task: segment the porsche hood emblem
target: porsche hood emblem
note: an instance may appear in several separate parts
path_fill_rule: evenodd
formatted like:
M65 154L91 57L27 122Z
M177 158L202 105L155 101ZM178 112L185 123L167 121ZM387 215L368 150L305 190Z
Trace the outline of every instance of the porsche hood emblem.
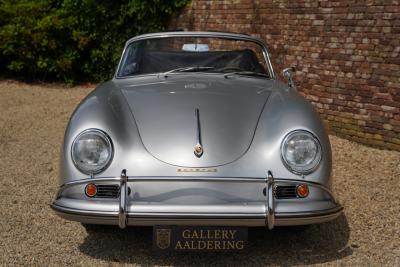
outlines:
M197 157L200 157L203 153L203 148L201 144L197 144L194 148L194 152Z
M196 109L195 111L196 123L197 127L196 137L196 141L197 143L194 148L194 153L199 159L203 154L203 149L201 137L200 116L199 118L199 109Z

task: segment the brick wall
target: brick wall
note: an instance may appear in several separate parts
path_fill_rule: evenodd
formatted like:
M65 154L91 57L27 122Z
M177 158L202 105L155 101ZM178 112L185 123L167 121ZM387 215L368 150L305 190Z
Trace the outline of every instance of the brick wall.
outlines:
M262 38L268 45L276 74L285 67L296 66L295 80L299 90L314 105L329 129L330 133L366 144L378 147L400 150L400 2L387 0L339 0L335 1L299 0L283 1L273 0L259 1L255 0L216 1L193 0L170 24L170 29L201 30L214 30L246 33Z

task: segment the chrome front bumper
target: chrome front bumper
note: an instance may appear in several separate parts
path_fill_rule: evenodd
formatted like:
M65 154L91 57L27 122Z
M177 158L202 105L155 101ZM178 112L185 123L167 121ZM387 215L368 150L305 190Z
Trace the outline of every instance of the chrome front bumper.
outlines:
M181 177L128 177L124 169L119 178L92 178L69 183L62 186L56 199L51 206L60 217L70 220L93 224L108 224L117 225L121 228L132 225L187 225L250 226L267 226L270 230L277 226L312 224L333 220L341 214L343 207L336 202L331 192L322 185L302 180L296 181L285 179L275 179L269 170L266 179L252 178L229 178L197 177L193 178ZM155 210L145 203L141 205L136 205L130 201L128 186L134 187L136 182L152 182L201 183L214 183L223 184L227 182L238 184L243 183L254 183L258 185L263 184L265 189L262 204L259 200L257 205L242 203L240 207L233 205L219 205L217 210L211 206L204 205L199 208L194 206L186 205L182 212L182 205L170 205L160 206ZM77 198L66 198L61 195L66 189L91 183L97 183L120 182L120 197L111 202L100 202L103 208L96 208L97 203ZM304 203L299 200L285 201L274 199L274 187L276 183L287 184L295 182L306 184L320 195L324 195L326 199L316 199ZM210 210L206 211L209 206Z

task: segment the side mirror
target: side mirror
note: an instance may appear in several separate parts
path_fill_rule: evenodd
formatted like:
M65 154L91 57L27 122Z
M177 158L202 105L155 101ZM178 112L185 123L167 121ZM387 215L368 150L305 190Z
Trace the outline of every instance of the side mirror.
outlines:
M292 79L293 74L295 71L295 67L291 67L283 69L282 73L284 77L286 77L288 80L288 86L292 88L294 87L293 77Z

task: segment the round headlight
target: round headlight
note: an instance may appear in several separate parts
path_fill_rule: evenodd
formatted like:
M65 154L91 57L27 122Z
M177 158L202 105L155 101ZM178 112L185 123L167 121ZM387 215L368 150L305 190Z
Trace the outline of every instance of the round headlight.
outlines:
M293 172L297 174L306 174L311 172L317 167L320 162L321 158L321 148L320 144L318 140L314 135L306 131L300 130L289 133L284 139L281 148L281 150L283 161L288 169Z
M89 174L94 174L99 173L106 169L111 161L113 156L113 150L111 140L105 133L99 130L95 129L89 129L79 134L75 139L72 145L72 159L77 169L84 173Z

